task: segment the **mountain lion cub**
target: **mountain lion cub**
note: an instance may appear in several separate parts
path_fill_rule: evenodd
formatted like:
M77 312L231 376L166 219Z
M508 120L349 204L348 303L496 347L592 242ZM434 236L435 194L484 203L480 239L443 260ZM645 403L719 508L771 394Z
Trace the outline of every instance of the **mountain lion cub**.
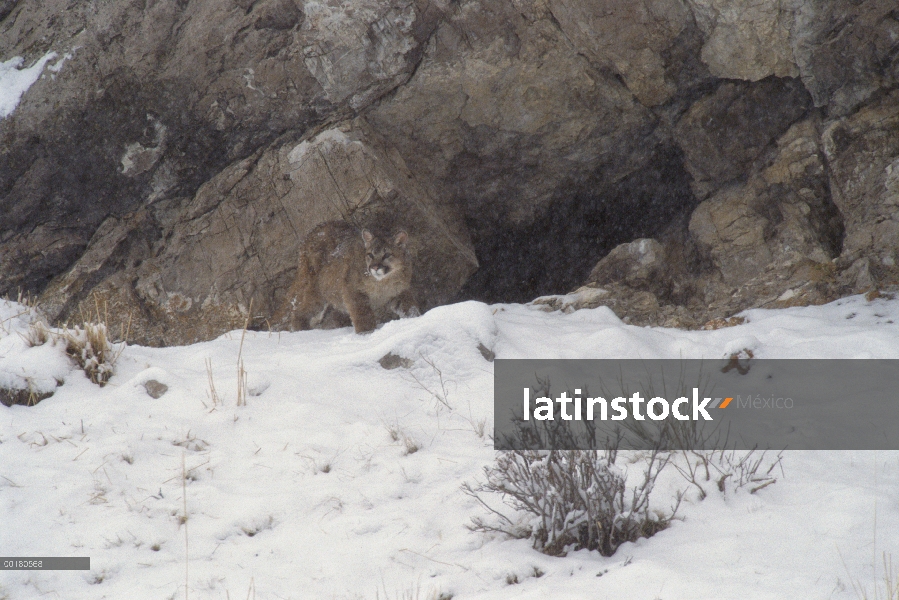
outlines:
M381 239L365 229L360 230L344 221L329 221L320 224L308 234L301 248L296 279L288 294L286 303L275 316L276 323L285 322L292 329L306 329L320 325L328 309L332 307L349 316L357 334L372 331L378 322L391 319L395 315L403 317L420 315L411 287L412 263L406 249L408 237L405 231L400 231L391 239Z

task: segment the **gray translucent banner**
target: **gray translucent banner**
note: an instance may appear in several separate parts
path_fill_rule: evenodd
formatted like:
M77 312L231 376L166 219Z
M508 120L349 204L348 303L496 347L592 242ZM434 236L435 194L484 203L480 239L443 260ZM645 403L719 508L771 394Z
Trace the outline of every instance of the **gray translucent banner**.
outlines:
M899 450L899 360L768 360L734 358L716 360L496 360L494 387L495 415L494 445L496 449L602 449L614 446L620 449L726 449L869 450L878 449Z
M0 557L0 570L90 570L90 557Z

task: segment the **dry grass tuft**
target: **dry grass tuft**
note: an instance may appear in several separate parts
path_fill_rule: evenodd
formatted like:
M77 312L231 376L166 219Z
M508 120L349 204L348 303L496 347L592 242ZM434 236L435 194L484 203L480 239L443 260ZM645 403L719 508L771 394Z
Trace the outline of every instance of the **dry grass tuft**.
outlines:
M422 444L412 436L406 433L398 423L390 424L385 422L384 425L392 441L402 443L404 455L410 455L416 453L422 448Z
M415 453L421 449L421 444L413 437L404 435L402 440L404 447L404 455L410 455Z
M45 321L38 319L30 323L28 329L25 333L20 335L29 347L33 347L42 346L53 339L53 333Z
M102 387L107 383L114 373L114 365L124 347L124 343L118 350L114 350L109 340L105 323L86 323L81 327L75 326L71 328L64 326L61 336L66 346L66 353L75 360L92 382Z
M61 340L65 345L66 354L71 357L86 374L93 383L104 386L114 374L114 366L118 358L126 346L125 342L130 331L130 315L127 326L123 326L120 335L121 342L115 349L109 337L106 322L108 315L104 306L102 311L99 301L95 297L96 311L93 316L81 314L82 326L74 326L64 325L61 330L52 328L43 317L32 300L20 294L18 302L27 308L22 314L29 314L30 322L27 331L19 334L29 347L37 347L48 343L55 344Z
M118 348L114 349L107 329L108 307L104 302L101 308L100 300L94 296L95 310L93 318L81 311L82 327L64 325L60 335L66 345L66 352L81 367L92 382L102 387L107 383L114 373L114 365L125 348L131 325L131 314L126 327L123 325L120 335L121 342Z

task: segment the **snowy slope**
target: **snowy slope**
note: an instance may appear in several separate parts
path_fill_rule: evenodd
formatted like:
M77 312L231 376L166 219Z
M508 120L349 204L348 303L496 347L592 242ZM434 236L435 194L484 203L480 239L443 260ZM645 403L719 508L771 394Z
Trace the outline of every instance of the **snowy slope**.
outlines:
M748 347L759 358L899 358L899 301L853 297L825 306L745 313L747 324L715 331L695 332L627 326L605 308L565 314L543 312L533 306L465 303L437 308L418 318L388 323L370 335L358 336L351 329L282 333L232 332L214 341L177 348L126 347L108 386L99 389L67 360L58 344L29 348L22 337L30 317L21 305L0 301L0 383L65 380L54 396L33 407L0 407L0 556L90 556L92 571L0 571L0 598L184 598L186 580L190 598L394 598L591 598L670 599L857 598L853 582L865 586L870 599L883 573L882 553L899 553L899 452L787 452L783 462L785 478L758 493L688 495L672 528L622 548L610 559L585 551L554 559L532 550L529 542L471 532L464 526L485 511L459 489L463 482L475 482L492 460L492 366L477 348L481 344L501 358L718 358ZM684 482L670 476L661 481L656 500L663 508ZM239 352L247 374L247 406L237 406ZM378 361L389 352L412 361L410 368L383 369ZM153 400L142 385L152 379L169 386L164 396ZM219 403L213 405L208 364Z

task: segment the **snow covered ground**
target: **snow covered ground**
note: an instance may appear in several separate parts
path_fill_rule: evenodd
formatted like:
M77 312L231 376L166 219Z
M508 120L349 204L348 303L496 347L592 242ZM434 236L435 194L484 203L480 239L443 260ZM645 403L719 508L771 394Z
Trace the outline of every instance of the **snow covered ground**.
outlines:
M421 317L388 323L369 335L357 336L349 329L287 333L235 332L210 342L164 349L129 346L119 356L114 377L105 388L93 384L65 357L61 344L29 347L23 338L31 316L24 306L0 300L0 385L62 386L36 407L0 407L0 556L90 556L92 571L0 571L0 598L185 598L185 581L191 598L520 598L675 599L862 598L884 597L884 552L899 562L899 452L786 452L780 481L756 493L711 490L704 500L689 491L673 526L653 537L624 545L612 558L581 550L559 559L532 551L529 542L468 531L471 517L488 515L459 485L481 479L483 466L492 464L492 366L478 349L479 343L504 358L718 358L747 348L758 358L899 358L899 301L858 297L819 307L747 311L747 324L715 331L694 332L626 326L606 308L549 314L531 306L464 303L436 308ZM686 483L671 471L656 489L655 501L663 508ZM246 406L237 406L239 353L247 375ZM385 370L378 361L389 353L408 359L411 366ZM152 379L168 386L166 394L154 400L142 385Z

